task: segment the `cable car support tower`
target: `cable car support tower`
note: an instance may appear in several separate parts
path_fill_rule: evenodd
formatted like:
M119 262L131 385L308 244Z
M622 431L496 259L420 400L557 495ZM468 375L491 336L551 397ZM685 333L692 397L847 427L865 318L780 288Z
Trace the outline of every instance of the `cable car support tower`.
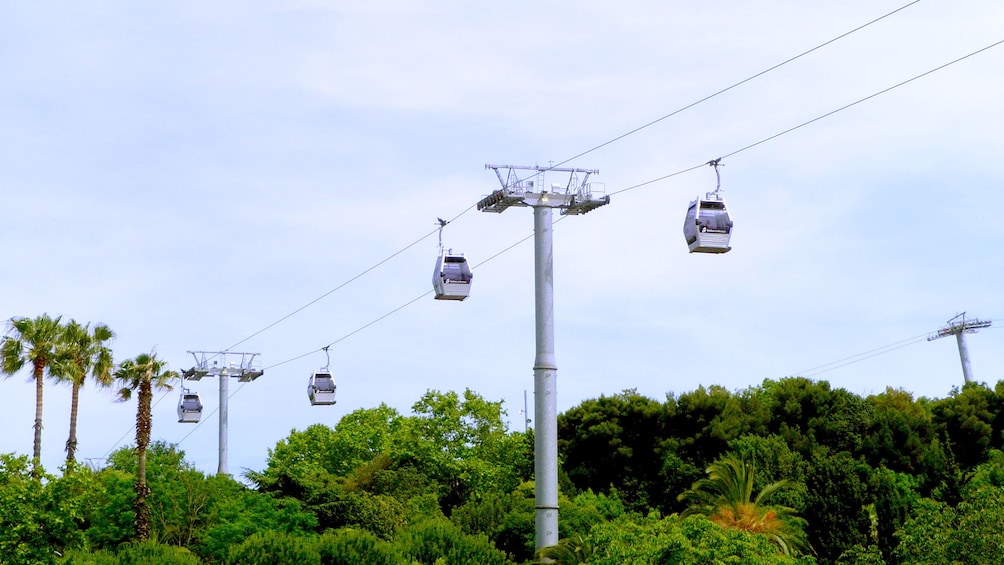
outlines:
M975 333L979 329L991 326L992 320L966 319L965 312L959 314L947 321L948 325L929 335L927 340L931 341L952 335L956 336L962 365L964 380L967 384L973 382L972 372L967 345L964 337L966 333Z
M486 168L495 172L502 186L477 202L477 210L484 212L500 213L511 207L532 207L534 214L535 309L536 353L534 365L535 418L534 463L535 497L535 545L537 549L558 545L557 424L556 385L556 368L554 352L552 232L552 209L558 209L562 215L580 215L609 203L610 197L603 193L602 183L587 183L590 176L600 171L587 169L485 164ZM567 184L546 186L543 177L549 172L569 174ZM518 171L532 171L529 177L520 179Z
M198 381L207 376L219 377L219 452L218 475L229 475L228 466L228 413L229 379L234 378L241 382L251 382L262 375L260 353L247 353L227 351L216 352L198 351L188 351L195 359L195 366L183 372L185 379Z

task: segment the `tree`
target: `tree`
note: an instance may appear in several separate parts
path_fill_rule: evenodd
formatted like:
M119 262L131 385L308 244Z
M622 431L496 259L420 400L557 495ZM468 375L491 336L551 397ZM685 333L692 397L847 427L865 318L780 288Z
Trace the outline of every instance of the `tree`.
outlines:
M247 477L255 483L260 491L302 501L316 516L321 529L355 525L386 537L404 525L407 515L401 502L383 494L400 495L390 483L390 475L405 472L388 468L394 463L386 453L394 443L404 443L404 436L398 432L403 418L392 409L382 405L375 409L358 410L342 419L336 430L321 424L310 425L305 431L295 431L269 451L268 468L262 472L248 472ZM423 494L435 489L425 480L420 480Z
M931 449L936 436L931 413L924 405L916 401L909 392L899 389L888 388L881 394L869 396L867 400L872 406L873 415L863 445L864 454L871 467L885 466L894 471L914 474L922 469L925 456Z
M560 415L558 419L559 451L562 457L562 466L577 489L604 492L615 486L628 505L637 510L644 510L661 500L662 492L659 474L661 467L661 441L666 435L666 412L661 403L630 390L626 390L617 395L588 400Z
M333 429L323 424L314 424L302 431L293 430L286 439L280 440L274 448L268 450L267 468L261 472L249 471L246 475L262 492L272 492L310 502L316 491L325 489L338 475L332 469L336 458L332 447L335 441L335 433Z
M807 489L806 503L802 514L808 522L807 532L810 542L823 562L833 562L854 545L866 546L874 541L871 516L868 507L873 502L868 489L872 471L866 464L856 459L846 450L835 454L821 447L808 462L805 478Z
M133 461L133 472L127 472L111 466L106 467L95 473L95 487L90 495L84 517L86 528L85 533L88 547L94 550L111 550L131 540L135 529L132 509L135 501L135 454L132 448L121 448Z
M334 429L322 424L314 424L301 431L296 430L269 451L267 468L261 472L249 471L246 476L261 490L304 499L309 498L318 487L324 487L336 478L346 477L360 466L369 463L382 454L389 454L394 446L401 443L406 434L403 430L405 419L394 409L382 404L376 408L358 409L342 417Z
M591 565L703 565L707 564L782 565L813 565L817 562L810 556L790 557L777 552L777 546L766 537L720 526L704 516L694 515L683 517L676 514L663 518L654 513L648 516L624 515L620 519L596 525L589 536L594 552L587 562Z
M339 476L346 476L359 466L368 463L381 454L389 454L406 433L404 429L406 418L391 407L382 404L374 408L358 409L342 417L335 427L328 456L328 461L331 471Z
M754 470L752 464L732 456L725 456L706 468L708 477L697 481L691 489L681 494L679 499L693 502L683 516L697 514L706 516L713 522L727 528L766 536L774 542L784 555L791 556L811 550L801 529L804 520L797 518L791 508L780 506L770 506L766 502L780 490L789 485L786 479L766 485L753 499Z
M535 528L534 511L534 483L529 481L522 484L511 492L494 492L469 500L452 512L449 519L464 533L470 535L486 535L496 548L510 555L512 559L518 562L526 562L534 557ZM563 508L559 528L567 525Z
M926 498L922 499L916 504L910 517L895 535L900 541L894 552L896 562L906 564L936 563L997 564L1004 562L1004 531L1000 528L1004 520L1004 454L997 450L991 450L989 459L976 467L970 479L961 489L962 500L956 506Z
M595 550L588 561L595 565L607 565L692 564L692 560L685 559L683 555L692 546L680 531L678 514L663 518L654 512L647 516L625 515L616 520L597 525L591 532L589 537ZM663 558L668 554L672 555L673 561Z
M874 501L875 521L875 535L877 539L877 548L888 562L894 563L893 552L898 542L895 534L910 516L920 499L917 489L917 479L911 475L895 472L887 468L880 468L873 472L869 486Z
M299 501L289 498L280 498L246 488L229 477L214 475L206 478L205 485L213 494L199 524L200 528L194 534L196 541L190 547L209 563L219 563L226 557L228 550L253 534L268 531L279 531L302 537L317 528L317 521L314 515L302 507Z
M834 452L847 451L855 454L860 452L872 418L873 406L860 397L844 389L832 389L827 381L814 381L801 377L790 377L775 381L765 381L762 386L762 394L771 407L771 420L767 427L769 432L782 436L791 447L808 457L817 446L826 446Z
M43 379L47 368L56 361L57 351L62 335L61 316L53 318L46 313L36 318L18 317L10 318L7 334L0 345L0 366L4 375L10 376L21 370L26 364L30 364L36 388L36 401L32 466L32 474L37 479L42 476L41 461L42 419L43 407Z
M154 441L148 446L146 472L150 493L147 502L150 512L150 539L162 544L186 547L207 563L221 563L226 560L229 550L254 534L269 531L280 531L299 536L315 531L317 524L316 518L295 499L286 497L280 498L250 489L225 475L204 475L184 459L184 452L162 441ZM100 485L91 497L86 516L88 546L93 549L114 549L131 539L135 527L132 521L132 509L135 498L134 484L137 473L137 461L133 447L124 447L114 451L108 458L109 464L95 474Z
M588 537L580 535L576 535L572 537L561 539L557 545L542 548L538 551L538 555L542 558L551 561L542 561L554 563L558 565L578 565L587 564L596 552L596 548Z
M501 402L488 401L467 388L461 397L455 392L428 391L412 408L414 416L410 417L403 428L401 443L395 446L391 454L398 466L411 465L438 484L441 504L445 513L462 504L467 497L478 496L490 491L511 491L528 477L532 452L524 434L508 434Z
M777 493L778 498L772 499L784 505L797 508L804 506L805 491L804 480L804 469L806 464L801 454L796 451L792 451L780 436L774 435L761 436L757 435L744 435L729 441L729 450L741 459L752 463L756 471L754 479L754 489L761 490L771 483L783 480L789 480L789 487Z
M878 546L870 545L866 547L859 545L855 545L844 551L836 561L836 565L884 565L888 562L883 558L883 555ZM896 563L890 559L889 563Z
M138 394L138 405L136 423L136 442L137 470L135 510L136 537L138 541L145 541L149 538L150 514L146 501L150 491L146 481L146 451L149 444L152 424L151 405L153 388L171 390L170 380L180 378L176 372L166 370L166 363L158 359L154 353L137 355L136 359L123 361L113 375L123 385L118 394L121 400L127 401L135 390Z
M896 562L906 564L939 563L953 563L955 556L951 546L952 531L959 526L956 509L946 504L931 499L925 498L920 500L911 517L896 534L899 542L895 550Z
M61 355L58 364L57 378L69 381L72 387L69 434L66 444L66 454L67 472L71 472L75 462L75 456L77 445L77 419L79 399L79 391L90 375L95 381L104 386L109 386L112 381L113 360L111 350L104 344L114 337L114 333L105 324L98 324L91 331L90 324L82 326L72 319L65 327L63 337L59 346Z
M993 425L1000 411L999 402L995 392L982 383L966 383L961 390L954 389L950 396L934 403L932 407L932 419L962 468L968 470L986 460L990 449L1000 446L1001 429L995 430Z
M38 565L55 563L58 554L83 543L83 536L79 528L81 517L89 502L92 481L89 473L84 472L58 478L47 474L36 476L29 466L27 456L15 456L11 454L0 454L0 563L7 565Z
M702 467L727 451L727 441L732 438L723 437L716 433L717 421L733 401L732 394L724 387L713 385L707 388L702 385L695 390L675 397L670 395L667 399L667 410L669 414L668 429L673 431L674 439L671 446L682 460L691 461Z

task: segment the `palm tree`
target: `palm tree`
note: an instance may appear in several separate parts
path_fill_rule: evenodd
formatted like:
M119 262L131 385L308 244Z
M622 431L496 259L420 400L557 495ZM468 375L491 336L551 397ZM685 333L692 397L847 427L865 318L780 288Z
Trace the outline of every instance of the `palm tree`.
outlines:
M533 563L551 563L557 565L576 565L588 563L595 553L595 547L590 539L581 535L577 535L573 538L562 538L557 545L538 549L538 560Z
M166 363L156 358L155 353L138 355L134 360L123 361L115 372L114 377L123 385L118 394L119 398L124 401L130 399L134 390L138 392L138 403L136 427L137 480L135 485L136 499L134 504L136 535L137 541L143 541L149 538L150 515L146 500L150 490L146 483L146 451L149 444L152 424L151 405L154 388L168 390L172 388L169 382L180 377L176 372L166 370Z
M812 550L805 537L802 527L805 521L794 514L794 510L787 507L767 504L768 499L790 484L787 480L778 481L764 487L757 496L752 498L754 469L752 464L732 456L726 456L711 464L706 470L708 476L695 482L689 490L678 496L681 501L691 500L691 505L682 515L702 514L712 521L724 527L767 536L776 544L784 555L791 556Z
M47 313L36 318L14 317L9 320L7 333L0 345L0 365L5 376L10 376L21 370L26 364L30 364L36 388L36 401L32 466L32 476L38 480L41 476L41 445L43 402L43 377L48 367L57 360L57 348L62 338L63 329L60 323L61 316L51 318Z
M70 381L72 388L69 435L65 448L67 453L66 464L67 472L71 472L74 465L77 442L76 426L79 400L79 392L90 374L100 385L110 386L112 381L113 360L111 350L104 344L114 337L114 333L106 325L98 324L91 331L90 324L82 326L73 319L65 327L61 345L60 366L56 375L58 379Z

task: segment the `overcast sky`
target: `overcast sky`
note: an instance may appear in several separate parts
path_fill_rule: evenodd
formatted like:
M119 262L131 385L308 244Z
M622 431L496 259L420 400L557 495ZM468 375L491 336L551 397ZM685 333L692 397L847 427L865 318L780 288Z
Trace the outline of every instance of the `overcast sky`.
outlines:
M996 0L921 1L764 75L624 137L641 127L908 4L907 0L712 2L401 2L369 1L0 3L0 180L3 220L0 230L0 317L55 315L112 327L117 361L154 351L177 371L193 366L191 351L259 352L266 371L255 383L230 385L229 471L262 470L275 442L315 422L333 425L347 412L385 403L405 413L429 389L477 392L505 404L514 430L523 428L524 392L533 411L533 243L533 217L528 207L487 215L471 207L500 184L485 164L546 165L599 169L590 179L612 194L610 205L554 225L555 315L559 410L630 388L657 399L714 384L734 391L791 375L808 375L865 396L893 387L931 398L944 397L963 381L955 339L923 340L960 311L985 320L1003 316L1004 44L995 47L776 138L769 138L1003 40L1004 4ZM153 438L177 444L203 472L216 472L218 381L194 383L206 406L202 425L176 423L177 391L156 396ZM78 457L98 464L115 448L132 444L136 402L115 403L111 393L89 385L81 401ZM681 230L688 201L715 188L715 170L701 165L723 154L722 187L735 223L729 254L689 255ZM1 382L0 452L31 453L34 389L27 371ZM437 252L436 217L451 219L442 240L477 266L471 296L464 302L434 301L430 281ZM42 462L53 472L61 465L68 424L69 387L46 383ZM1004 364L1003 334L994 326L967 337L976 379L996 384ZM310 407L305 390L310 372L324 365L328 343L339 396L335 406Z

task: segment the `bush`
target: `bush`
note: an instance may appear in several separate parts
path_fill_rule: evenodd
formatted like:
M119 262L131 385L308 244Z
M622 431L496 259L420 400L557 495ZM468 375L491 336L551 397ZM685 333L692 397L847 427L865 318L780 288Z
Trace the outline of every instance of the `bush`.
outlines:
M446 520L439 519L423 522L406 530L398 539L398 545L405 558L413 560L423 565L510 565L511 562L504 553L494 548L486 536L469 536L462 533L457 526Z
M151 564L164 565L201 565L202 561L196 556L184 548L170 545L160 544L150 541L124 544L115 552L108 550L100 550L90 553L83 550L75 550L67 553L59 563L61 565L147 565Z
M283 532L270 531L251 536L238 546L231 549L228 556L227 563L234 565L285 565L289 564L304 565L320 565L320 555L316 547L315 541L308 537L298 536Z
M67 552L64 556L58 563L61 565L118 565L118 560L114 552L106 550L99 550L93 553L89 553L85 550L80 549L76 549Z
M154 563L161 565L201 565L201 560L187 549L180 547L160 544L149 541L124 545L117 553L118 565L146 565Z
M318 539L316 547L320 557L320 565L398 565L403 560L391 544L366 531L349 529L344 529L324 534Z

